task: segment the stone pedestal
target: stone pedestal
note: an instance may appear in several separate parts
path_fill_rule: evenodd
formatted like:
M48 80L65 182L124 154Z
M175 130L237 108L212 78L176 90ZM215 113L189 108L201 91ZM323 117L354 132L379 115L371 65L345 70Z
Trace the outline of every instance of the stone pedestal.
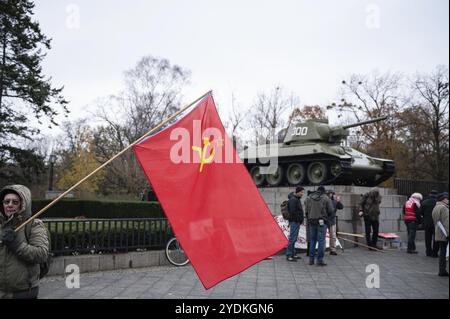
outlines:
M349 186L332 185L326 186L325 184L325 189L333 189L337 195L341 197L341 201L345 209L337 211L338 221L338 231L356 234L364 234L364 220L358 216L358 204L362 194L370 191L371 187ZM387 233L392 232L400 235L401 240L405 243L406 237L406 228L401 215L401 210L403 205L407 199L406 196L397 195L397 189L385 188L380 187L379 189L382 197L382 201L380 207L380 224L379 231ZM289 193L295 191L295 187L276 187L272 188L260 188L259 190L270 210L274 216L281 214L280 205L283 201L287 199ZM303 204L306 197L307 192L316 190L318 187L307 187L305 189L305 195L302 199ZM365 244L365 239L357 239L346 236L344 238L360 242ZM344 247L351 247L354 245L346 241Z

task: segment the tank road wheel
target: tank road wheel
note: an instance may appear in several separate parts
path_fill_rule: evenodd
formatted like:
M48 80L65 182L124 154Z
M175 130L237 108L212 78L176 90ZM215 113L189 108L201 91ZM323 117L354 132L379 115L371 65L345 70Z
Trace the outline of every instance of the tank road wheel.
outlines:
M336 177L341 174L342 170L342 167L340 163L338 162L333 162L330 166L330 171L333 176Z
M287 169L286 177L289 184L294 186L299 185L304 181L305 177L305 170L304 166L300 164L294 163L295 164L290 164Z
M265 180L264 175L263 176L260 172L260 168L259 166L255 166L251 168L250 173L251 176L256 186L259 187L263 185Z
M277 171L272 174L267 174L266 176L266 180L269 186L276 186L280 185L283 179L283 170L281 166L279 164L276 170Z
M311 162L313 163L309 164L307 172L307 176L311 184L317 185L322 183L326 180L327 174L327 169L325 164L321 162Z

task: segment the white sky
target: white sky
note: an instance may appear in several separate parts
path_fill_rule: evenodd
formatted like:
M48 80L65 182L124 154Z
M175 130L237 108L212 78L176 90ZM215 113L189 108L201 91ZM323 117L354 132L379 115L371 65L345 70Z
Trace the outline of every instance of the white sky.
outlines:
M259 91L268 91L278 84L300 96L301 104L317 104L325 106L339 98L338 91L341 81L351 73L369 73L376 69L380 71L398 71L408 74L431 71L439 64L449 65L449 0L387 0L368 1L360 0L322 1L279 0L226 0L218 1L196 0L136 0L124 1L114 0L66 1L36 0L35 15L44 33L54 40L43 65L45 74L51 76L55 86L65 85L64 95L70 101L71 119L87 116L86 109L96 98L117 93L122 89L123 71L131 68L145 55L167 58L173 63L192 71L192 82L185 93L185 102L189 102L211 89L222 112L230 107L232 92L244 107L249 107Z

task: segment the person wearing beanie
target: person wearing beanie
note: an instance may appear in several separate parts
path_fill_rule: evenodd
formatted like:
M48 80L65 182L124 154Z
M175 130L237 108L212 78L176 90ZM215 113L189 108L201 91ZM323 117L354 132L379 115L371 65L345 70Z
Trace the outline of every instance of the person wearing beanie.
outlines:
M366 241L368 246L371 247L370 250L374 250L377 246L379 227L380 204L382 200L382 197L377 187L373 187L369 192L362 195L359 205L359 216L364 218Z
M449 242L449 194L446 192L437 195L437 201L436 205L433 210L432 215L435 226L435 239L439 246L439 271L438 275L448 277L449 273L446 269L446 256L447 246Z
M438 257L438 253L439 247L435 239L435 231L434 233L435 228L432 216L432 212L436 204L438 192L436 190L432 190L427 198L421 203L421 207L423 218L423 223L425 235L426 256L436 258Z
M420 224L422 218L421 211L421 205L422 195L419 193L413 193L403 206L403 210L404 221L407 229L408 239L407 253L413 254L417 254L415 242L417 227L418 224Z

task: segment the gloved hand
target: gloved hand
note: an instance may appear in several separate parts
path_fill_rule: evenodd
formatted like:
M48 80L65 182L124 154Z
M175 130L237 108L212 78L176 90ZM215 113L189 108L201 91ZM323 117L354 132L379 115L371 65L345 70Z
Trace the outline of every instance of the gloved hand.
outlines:
M6 246L13 252L17 251L18 248L20 244L16 239L17 239L17 234L14 229L10 226L6 226L8 227L3 228L2 241L2 243Z
M361 210L358 215L361 217L363 216L363 212Z

